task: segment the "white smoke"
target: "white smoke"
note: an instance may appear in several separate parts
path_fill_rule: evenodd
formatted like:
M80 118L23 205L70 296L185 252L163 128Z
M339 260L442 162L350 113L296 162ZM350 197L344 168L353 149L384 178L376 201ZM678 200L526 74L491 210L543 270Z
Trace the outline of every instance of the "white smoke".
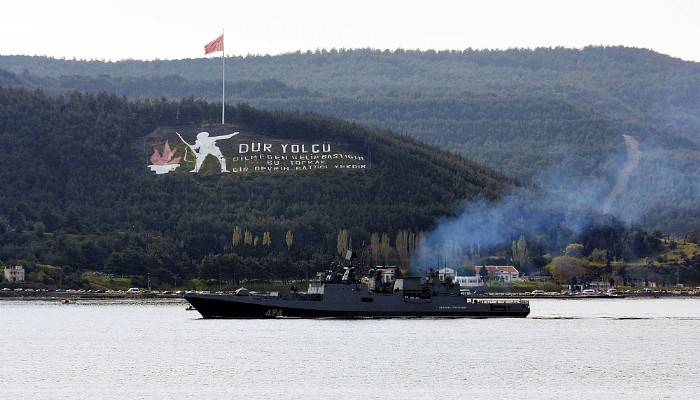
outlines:
M511 242L522 234L530 238L548 238L546 245L553 251L563 247L592 225L610 223L610 216L604 217L602 210L602 203L613 205L616 199L623 194L630 178L640 161L641 154L637 140L629 135L623 135L626 146L626 153L612 155L605 163L610 172L619 171L614 188L610 189L611 181L602 176L581 177L560 166L544 172L534 180L534 186L516 188L498 202L468 201L458 216L440 221L432 232L424 236L412 260L412 266L417 272L441 257L454 265L460 265L469 249L478 246L487 252L510 247ZM567 154L567 149L563 149L560 154Z
M623 136L625 143L627 155L627 161L623 168L619 172L617 180L610 192L603 203L602 212L606 214L610 214L613 206L618 198L622 195L628 185L629 179L638 166L641 157L641 153L639 149L639 143L635 138L630 135L624 134Z
M625 150L613 153L600 164L602 173L583 176L572 171L565 158L553 168L541 173L532 186L516 188L497 202L469 200L457 216L440 220L434 230L424 236L412 259L412 269L419 271L441 259L458 266L471 254L470 248L482 248L482 254L507 253L512 241L524 234L528 239L543 240L542 244L550 251L558 251L591 227L610 224L616 221L633 226L641 224L645 229L664 229L670 225L673 233L683 233L700 223L700 147L688 142L680 142L673 136L669 136L666 143L646 138L642 143L627 133L624 137ZM560 154L567 155L567 149L561 149Z

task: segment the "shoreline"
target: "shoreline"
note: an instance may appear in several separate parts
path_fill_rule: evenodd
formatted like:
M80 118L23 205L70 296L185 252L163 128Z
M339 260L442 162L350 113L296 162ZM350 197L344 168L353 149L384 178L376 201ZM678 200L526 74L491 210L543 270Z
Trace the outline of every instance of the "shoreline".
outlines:
M36 292L32 293L12 292L0 293L0 301L62 301L66 300L70 301L121 300L153 302L174 302L179 301L186 302L182 294L137 294L115 293L77 293L55 292ZM582 300L593 299L660 299L677 298L700 299L700 295L694 294L679 294L668 292L658 293L634 293L614 296L602 295L577 295L555 294L543 294L533 295L529 293L492 293L488 295L465 296L471 298L497 299L508 298L515 298L527 300L532 299ZM233 293L224 293L221 295L230 295Z

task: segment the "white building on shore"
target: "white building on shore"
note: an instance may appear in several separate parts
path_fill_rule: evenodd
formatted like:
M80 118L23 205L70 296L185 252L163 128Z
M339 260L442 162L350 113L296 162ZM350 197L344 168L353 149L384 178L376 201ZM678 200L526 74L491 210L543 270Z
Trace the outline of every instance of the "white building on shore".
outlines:
M4 267L4 280L10 283L19 283L24 282L25 278L25 272L22 266L16 266L12 267Z
M460 285L460 288L468 288L484 286L480 276L476 275L477 276L457 276L454 278L454 282Z
M519 272L514 266L508 265L506 266L475 266L475 271L477 276L480 276L482 268L485 268L489 279L498 280L504 282L508 282L520 280L519 276Z
M454 269L446 267L445 267L438 269L438 276L439 280L444 282L445 280L449 279L453 281L454 281L456 275Z

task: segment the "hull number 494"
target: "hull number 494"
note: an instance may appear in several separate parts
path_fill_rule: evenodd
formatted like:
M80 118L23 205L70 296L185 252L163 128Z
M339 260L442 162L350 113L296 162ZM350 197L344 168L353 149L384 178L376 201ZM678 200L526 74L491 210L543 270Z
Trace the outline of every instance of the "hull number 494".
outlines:
M271 308L266 311L264 315L267 317L275 317L282 316L282 309Z

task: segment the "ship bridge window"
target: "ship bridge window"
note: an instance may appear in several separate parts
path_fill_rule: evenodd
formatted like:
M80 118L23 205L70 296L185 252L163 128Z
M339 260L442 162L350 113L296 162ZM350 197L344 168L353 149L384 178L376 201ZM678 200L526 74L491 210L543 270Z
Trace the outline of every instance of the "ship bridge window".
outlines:
M361 302L373 302L373 298L369 297L361 297Z

